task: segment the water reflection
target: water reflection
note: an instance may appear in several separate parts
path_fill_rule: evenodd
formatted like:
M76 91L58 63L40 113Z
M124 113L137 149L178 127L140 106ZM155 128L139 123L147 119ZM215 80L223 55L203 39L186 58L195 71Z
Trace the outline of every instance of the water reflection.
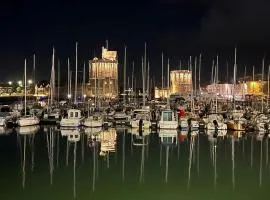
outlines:
M39 130L39 126L30 126L26 127L18 127L16 128L17 136L17 141L19 148L21 160L22 178L22 187L25 188L26 170L26 162L27 156L26 158L27 150L27 144L29 144L30 147L31 145L31 166L32 172L34 169L34 151L35 139L35 135L38 131ZM28 139L28 143L27 142Z
M168 181L168 172L169 158L169 154L170 148L173 149L177 144L177 130L160 130L159 135L161 144L161 148L164 147L166 151L166 159L165 176L165 183L169 182Z
M21 175L19 179L23 188L28 187L29 191L33 191L40 182L45 182L52 191L57 190L61 193L63 192L59 186L66 183L68 175L73 176L70 180L71 193L73 193L73 198L80 198L80 192L88 193L89 187L94 198L98 198L102 191L110 187L116 193L127 190L135 184L133 176L136 175L137 182L144 183L143 187L151 186L166 189L165 184L173 190L174 186L178 188L183 186L188 191L196 191L199 187L209 193L213 191L233 190L237 191L253 189L255 191L260 188L262 193L264 188L270 181L268 174L269 166L268 154L269 148L269 137L264 133L250 133L218 131L207 131L206 133L165 130L155 133L151 133L145 130L141 132L137 129L115 129L111 128L107 130L90 128L84 129L57 129L57 127L44 127L35 126L31 127L16 127L16 137L12 137L13 133L0 139L15 138L17 142L20 155L20 167ZM50 178L44 180L42 176L46 171L38 171L30 175L37 177L30 180L34 183L28 186L26 180L28 169L33 171L36 165L39 169L45 163L45 170L49 170ZM112 156L120 158L111 164ZM35 162L35 155L37 151L40 156ZM57 180L58 174L66 175ZM151 170L146 179L145 175L148 170ZM59 170L55 170L59 161ZM141 191L140 186L134 190ZM254 182L257 188L252 185ZM138 176L134 172L138 171ZM40 130L40 134L36 134Z
M66 154L66 164L68 167L69 157L69 151L70 145L72 146L73 144L73 196L75 200L77 195L76 190L76 170L77 152L77 144L80 140L81 138L81 134L83 130L79 128L74 128L76 129L61 129L61 134L63 137L67 137Z
M140 183L144 182L144 172L145 160L146 148L149 144L149 134L150 134L149 130L145 129L146 130L132 129L132 137L131 135L132 140L131 145L135 147L141 149L140 164L140 172L139 181Z

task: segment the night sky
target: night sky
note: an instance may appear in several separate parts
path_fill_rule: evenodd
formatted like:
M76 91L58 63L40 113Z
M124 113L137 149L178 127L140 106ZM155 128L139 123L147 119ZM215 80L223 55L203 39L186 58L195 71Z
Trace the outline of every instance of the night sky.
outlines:
M161 73L161 52L164 51L165 59L170 58L170 62L173 69L178 69L180 60L186 65L189 56L198 56L201 51L203 55L202 71L202 81L207 82L210 78L212 60L218 53L220 57L220 78L224 80L225 64L227 60L232 73L233 67L234 46L238 48L238 70L239 74L244 71L242 66L247 65L248 75L252 72L252 65L256 66L256 72L260 72L262 56L266 55L266 65L270 64L270 2L266 0L226 0L222 1L212 0L185 0L181 1L173 0L162 0L158 1L135 1L126 3L114 1L101 1L104 3L83 3L60 1L30 1L24 2L8 1L2 2L0 9L0 20L1 24L0 39L0 81L17 80L22 79L24 58L28 58L28 72L32 70L32 61L33 53L36 54L37 79L49 79L50 75L52 49L53 45L56 50L56 55L60 60L63 79L66 79L67 57L71 58L73 70L75 67L75 42L79 41L79 68L82 68L83 62L100 55L101 49L107 38L109 42L109 48L118 51L119 55L120 68L122 69L124 45L127 45L128 61L128 69L131 69L131 63L134 59L136 76L139 77L141 68L140 64L144 49L144 41L148 44L148 57L150 61L151 73L159 82ZM127 70L129 76L131 70Z

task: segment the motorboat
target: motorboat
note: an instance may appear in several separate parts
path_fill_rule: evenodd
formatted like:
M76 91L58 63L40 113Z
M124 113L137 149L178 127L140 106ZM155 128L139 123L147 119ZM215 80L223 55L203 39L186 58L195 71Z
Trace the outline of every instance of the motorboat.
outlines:
M89 127L102 127L103 125L103 120L102 116L98 115L95 115L87 117L84 121L84 126Z
M67 118L62 118L60 122L60 126L65 127L78 127L82 125L83 125L84 117L82 117L81 112L81 110L75 109L69 109L67 112Z
M227 125L224 121L222 116L218 114L211 114L207 116L209 117L208 118L204 118L204 119L206 123L206 129L209 130L227 130Z
M163 109L165 110L161 110L161 116L158 126L161 129L177 129L178 127L178 121L176 120L175 113L174 114L173 110L169 109Z
M228 118L231 119L227 121L227 126L229 130L240 131L244 131L246 129L247 121L244 117L243 119L244 111L242 110L234 110L228 114Z
M140 126L140 120L142 120L142 126L141 128L145 129L149 129L151 127L151 123L150 110L146 109L135 109L133 112L133 118L131 120L131 127L134 128L139 128Z
M43 117L40 122L43 124L59 124L61 119L61 113L60 109L55 109L50 112L45 112L43 116Z
M123 112L115 112L114 116L113 117L114 125L126 125L130 123L130 121L131 117L125 114L125 112L121 111Z

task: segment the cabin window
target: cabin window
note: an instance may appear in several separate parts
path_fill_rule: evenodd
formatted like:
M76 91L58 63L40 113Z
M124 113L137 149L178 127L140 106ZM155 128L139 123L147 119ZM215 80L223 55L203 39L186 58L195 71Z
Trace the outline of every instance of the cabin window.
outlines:
M72 119L73 115L73 112L70 112L70 116Z
M78 115L78 112L75 112L75 116L77 119Z
M163 115L163 121L172 121L172 112L164 112Z

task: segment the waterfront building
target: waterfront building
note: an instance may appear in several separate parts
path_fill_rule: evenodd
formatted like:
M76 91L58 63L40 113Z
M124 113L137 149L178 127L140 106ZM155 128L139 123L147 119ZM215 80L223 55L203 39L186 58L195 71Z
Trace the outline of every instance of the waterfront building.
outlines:
M168 97L170 93L169 94L169 89L167 88L161 88L155 87L155 91L154 94L155 92L155 97L156 99L163 98L167 98Z
M176 94L186 97L190 95L192 91L192 71L188 70L172 70L174 71L170 71L170 94Z
M93 97L97 96L101 98L114 98L118 97L118 66L117 51L110 51L102 46L102 55L101 59L100 59L96 57L89 61L89 81L87 89L87 95L91 97Z
M11 94L13 91L13 86L12 88L11 84L5 83L0 83L0 95L2 96L6 96L11 95Z
M42 97L49 96L50 92L50 83L47 81L42 81L38 82L35 86L35 92L34 96L38 97Z

